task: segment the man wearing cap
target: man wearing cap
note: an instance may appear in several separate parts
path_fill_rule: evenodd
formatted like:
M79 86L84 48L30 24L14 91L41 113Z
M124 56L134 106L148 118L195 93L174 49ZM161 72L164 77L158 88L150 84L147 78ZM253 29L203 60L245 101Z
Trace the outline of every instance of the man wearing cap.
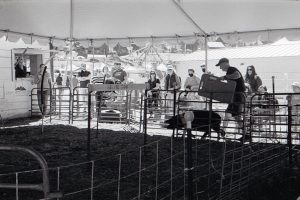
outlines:
M244 94L245 90L245 86L244 79L241 73L237 68L230 66L229 61L227 58L221 58L217 64L215 66L219 66L222 71L226 72L225 76L220 77L221 80L231 80L236 82L235 94L234 95L233 102L229 104L225 112L225 117L223 125L225 129L226 127L227 129L228 123L229 114L231 114L232 118L233 116L238 123L240 129L241 128L243 123L241 118L241 114L243 110L243 104L245 101L245 96Z
M166 99L170 99L166 101L166 106L171 109L173 106L173 102L175 101L173 91L175 90L179 90L181 87L181 82L180 78L175 72L172 65L168 65L167 68L167 74L164 81L164 85L166 92L167 90Z
M121 63L117 62L118 63L114 63L114 69L113 67L112 77L117 80L121 82L122 83L126 83L127 81L127 73L122 69L121 64Z

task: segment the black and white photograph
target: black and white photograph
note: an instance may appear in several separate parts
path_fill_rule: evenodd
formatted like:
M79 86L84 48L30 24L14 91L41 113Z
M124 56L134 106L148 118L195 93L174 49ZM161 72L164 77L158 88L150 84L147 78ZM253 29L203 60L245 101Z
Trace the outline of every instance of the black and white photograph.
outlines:
M0 200L300 200L300 0L0 0Z

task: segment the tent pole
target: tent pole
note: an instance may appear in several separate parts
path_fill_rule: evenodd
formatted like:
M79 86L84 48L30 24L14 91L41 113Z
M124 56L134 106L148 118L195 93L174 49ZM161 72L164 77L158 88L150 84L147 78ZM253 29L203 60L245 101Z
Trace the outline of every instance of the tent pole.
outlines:
M251 33L266 32L269 34L272 32L279 31L299 31L300 27L296 27L292 28L272 29L265 29L249 31L240 31L228 32L224 32L214 33L214 35L218 36L231 35L236 33L243 34ZM6 34L10 33L11 34L29 36L27 37L45 38L43 39L55 38L55 40L65 41L67 39L65 38L60 38L53 36L48 36L40 35L32 33L19 32L6 29L0 29L0 32L4 32ZM129 37L134 40L137 39L148 39L154 37L157 39L172 39L172 38L176 39L176 33L175 36L173 35L150 36L143 36ZM114 37L109 39L113 41L117 40L121 40L128 39L128 37ZM93 38L94 41L107 41L107 38ZM192 35L180 35L181 38L189 38L194 36L194 34L190 34ZM77 41L87 41L90 39L84 38L77 38L76 42ZM200 36L204 37L206 35L204 34L196 33Z
M156 54L160 60L161 63L165 62L164 61L159 54L156 48L153 46L153 49Z
M143 61L145 62L145 71L147 71L147 55L150 53L151 45L146 49L145 54L145 56Z
M93 40L93 39L91 39L91 43L93 55L93 63L92 61L93 65L93 75L94 77L94 72L95 68L94 70L95 56L94 58L95 54L94 50L95 51Z
M147 72L147 53L145 53L145 58L144 56L145 64L145 72ZM149 49L150 49L150 48L149 47Z
M285 31L300 31L300 27L294 27L296 28L292 28L274 29L264 29L249 31L241 31L223 32L219 32L212 34L215 36L221 36L232 35L236 33L242 34L253 33L268 32ZM146 39L150 39L153 37L155 37L157 39L174 39L178 38L176 36L177 34L173 35L165 35L141 36L136 36L129 37L133 40ZM129 38L127 37L111 37L110 40L114 41L121 40L125 40ZM180 38L190 38L195 36L195 32L194 34L188 35L180 35ZM105 41L108 39L106 38L93 38L94 41ZM83 38L78 38L77 41L86 41L89 39ZM203 37L206 35L203 33L196 33L199 37ZM207 35L209 35L208 32Z
M193 19L183 8L176 0L172 0L172 1L174 4L182 13L198 30L202 33L204 34L205 44L205 67L207 72L207 65L208 61L207 63L208 55L207 57L208 49L207 40L209 35L196 23Z
M73 12L73 0L70 0L70 48L69 46L70 54L70 69L71 71L69 81L71 89L72 87L73 89L73 84L71 80L72 80L73 75L72 62L73 58L72 54L73 48L73 22L74 24L73 17L74 17Z
M205 70L207 73L208 61L208 37L206 34L204 40L205 38Z
M202 33L204 34L204 36L208 35L193 19L183 8L176 0L171 0L174 4L182 13L198 30Z

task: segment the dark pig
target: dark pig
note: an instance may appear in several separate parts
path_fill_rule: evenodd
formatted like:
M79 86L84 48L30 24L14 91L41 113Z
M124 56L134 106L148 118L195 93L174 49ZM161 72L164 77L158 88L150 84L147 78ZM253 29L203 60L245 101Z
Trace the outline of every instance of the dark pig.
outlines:
M210 111L200 110L195 110L193 111L194 115L194 119L192 122L192 129L204 132L204 135L200 138L203 139L209 135L209 122L210 124L210 128L216 132L218 133L218 140L220 139L220 135L225 136L225 131L220 127L221 123L221 116L217 113L212 111L211 114L211 120L209 120ZM186 122L184 118L184 113L182 113L182 114L174 116L164 122L167 124L166 128L169 129L176 129L181 130L185 128L186 124Z

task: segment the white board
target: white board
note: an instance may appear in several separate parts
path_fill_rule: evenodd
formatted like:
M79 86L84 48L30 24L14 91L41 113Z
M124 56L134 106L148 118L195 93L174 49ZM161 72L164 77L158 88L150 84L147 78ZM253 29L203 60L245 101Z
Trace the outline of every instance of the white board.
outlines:
M146 85L144 84L89 84L88 87L89 92L98 91L109 91L126 90L144 90L146 89Z

